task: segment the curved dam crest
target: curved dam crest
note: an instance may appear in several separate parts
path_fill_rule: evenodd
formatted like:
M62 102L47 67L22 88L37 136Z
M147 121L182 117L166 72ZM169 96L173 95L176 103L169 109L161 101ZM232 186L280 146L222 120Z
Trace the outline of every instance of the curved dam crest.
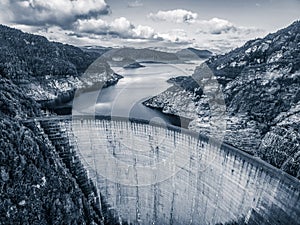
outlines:
M63 119L59 124L65 131L81 156L82 160L102 195L120 222L132 224L213 224L240 221L244 221L248 224L299 224L300 206L300 182L295 178L258 159L225 144L218 148L213 144L208 144L208 140L194 133L183 129L167 128L151 125L145 123L104 119L94 119L67 120ZM139 167L153 166L168 159L173 165L173 175L161 180L152 174L139 173ZM109 154L121 164L109 164L109 160L102 158ZM123 165L131 165L133 175L125 171ZM180 157L175 159L172 155L176 150ZM108 173L117 179L114 180L107 178ZM126 179L137 183L125 184ZM162 178L165 171L161 171ZM135 141L130 143L133 137ZM181 156L184 160L180 161Z

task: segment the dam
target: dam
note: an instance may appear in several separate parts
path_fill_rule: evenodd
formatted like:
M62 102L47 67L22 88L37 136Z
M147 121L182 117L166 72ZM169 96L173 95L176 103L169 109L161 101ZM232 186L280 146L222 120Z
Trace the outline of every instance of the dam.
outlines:
M225 144L220 147L207 139L187 130L174 127L166 127L155 124L149 124L144 121L134 121L84 118L78 119L63 118L46 121L46 123L55 123L61 132L67 135L70 141L70 145L74 146L90 177L96 185L99 192L109 207L110 213L122 224L228 224L236 222L242 224L300 224L300 182L295 178L254 157ZM48 128L44 124L44 130Z

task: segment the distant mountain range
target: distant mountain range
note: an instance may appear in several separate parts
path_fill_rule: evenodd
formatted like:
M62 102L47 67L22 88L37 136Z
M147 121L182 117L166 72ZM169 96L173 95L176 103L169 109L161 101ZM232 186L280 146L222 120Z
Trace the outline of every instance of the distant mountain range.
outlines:
M300 61L300 22L296 21L288 27L268 35L264 38L249 41L243 46L223 55L212 56L205 62L213 73L220 84L224 95L227 109L227 129L225 141L235 146L259 157L299 178L300 178ZM210 118L209 100L200 88L197 82L205 75L199 66L191 77L181 77L172 79L174 86L144 103L149 106L159 108L164 112L178 115L194 119L189 127L205 134L210 133L208 125Z
M187 48L176 52L176 54L180 59L187 60L198 60L199 58L202 59L206 59L212 56L214 54L211 51L207 50L200 50L193 48Z

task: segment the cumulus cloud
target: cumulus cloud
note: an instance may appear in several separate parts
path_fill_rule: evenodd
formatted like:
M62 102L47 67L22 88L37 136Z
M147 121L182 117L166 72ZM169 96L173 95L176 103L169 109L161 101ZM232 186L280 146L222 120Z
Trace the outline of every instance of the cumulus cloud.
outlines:
M76 29L80 32L91 33L100 34L104 34L108 32L108 29L109 27L107 22L101 19L98 19L92 18L90 19L80 19L76 21L75 25Z
M132 34L134 26L131 22L124 17L121 17L114 20L114 21L110 23L109 28L110 33L115 33L121 36L126 37L130 37Z
M198 14L193 12L181 9L174 9L176 10L163 11L159 11L156 13L150 13L148 16L148 18L150 18L156 21L164 21L180 23L194 23L198 16Z
M82 32L93 34L108 34L117 36L122 38L151 39L157 39L159 38L153 28L148 26L138 25L136 26L129 21L129 20L124 17L120 17L109 23L100 19L78 19L74 26L77 31Z
M158 37L158 36L155 32L153 28L148 26L138 25L137 27L133 28L133 30L134 34L138 37L146 38L147 39L152 38L157 39Z
M123 39L132 40L137 40L141 42L145 40L150 41L160 41L179 44L186 44L191 42L187 34L184 30L180 29L174 29L167 32L162 33L156 32L153 28L149 26L139 25L135 25L127 19L123 17L120 17L109 23L100 19L79 19L74 25L74 29L77 30L78 34L86 33L88 35L109 35Z
M2 5L2 10L6 10L10 11L11 18L10 18L12 22L29 25L39 26L48 25L57 25L63 27L68 27L75 21L79 18L90 18L109 13L109 7L104 0L26 0L6 1L6 3Z
M197 21L197 24L201 27L198 32L214 34L218 34L227 33L231 31L237 31L235 30L239 29L230 22L226 20L217 18L213 18L209 20L207 20Z
M157 29L137 23L136 25L123 16L112 21L100 16L110 13L110 9L104 0L0 0L0 22L19 28L25 31L43 35L50 39L67 43L74 44L78 43L82 45L89 43L95 44L104 43L113 46L117 45L124 46L130 45L143 47L150 46L166 46L169 48L176 48L173 46L189 46L193 44L199 44L200 48L219 49L226 47L231 48L251 38L257 37L258 29L241 27L225 19L215 18L207 20L199 20L197 13L181 9L165 11L161 11L147 15L155 21L165 21L177 23L175 26L182 29L166 30L160 30L158 25ZM142 6L141 0L128 0L128 7L138 7ZM228 42L224 44L224 39Z
M250 39L254 39L262 36L266 34L264 30L252 27L247 27L239 26L229 21L222 19L216 18L212 18L214 19L198 21L195 24L198 30L196 30L195 35L196 43L204 48L206 48L219 53L226 52L240 46Z
M183 44L187 44L191 43L191 41L188 37L187 33L184 30L180 29L174 29L166 33L159 33L158 36L162 38L164 40L168 41L172 43Z
M261 30L255 28L247 27L249 28L238 26L236 25L227 20L218 18L213 18L209 20L200 20L196 22L196 23L198 27L197 33L211 34L216 35L231 33L242 33L247 34L255 32L260 32Z

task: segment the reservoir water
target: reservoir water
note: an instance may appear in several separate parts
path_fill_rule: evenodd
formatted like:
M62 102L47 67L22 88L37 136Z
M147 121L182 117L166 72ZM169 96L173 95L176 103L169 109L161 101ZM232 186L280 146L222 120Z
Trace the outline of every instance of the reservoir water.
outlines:
M112 116L130 118L141 119L149 121L155 120L157 122L163 122L169 124L178 125L178 118L161 113L160 111L149 108L143 105L142 102L162 92L172 85L166 81L171 77L192 75L193 72L196 66L200 65L203 61L198 60L183 64L177 64L143 63L144 67L132 69L125 69L121 67L112 67L113 70L124 77L117 84L104 88L99 91L88 92L80 95L80 103L83 105L79 107L82 114L91 114L107 116ZM96 99L96 102L91 102L91 99Z

